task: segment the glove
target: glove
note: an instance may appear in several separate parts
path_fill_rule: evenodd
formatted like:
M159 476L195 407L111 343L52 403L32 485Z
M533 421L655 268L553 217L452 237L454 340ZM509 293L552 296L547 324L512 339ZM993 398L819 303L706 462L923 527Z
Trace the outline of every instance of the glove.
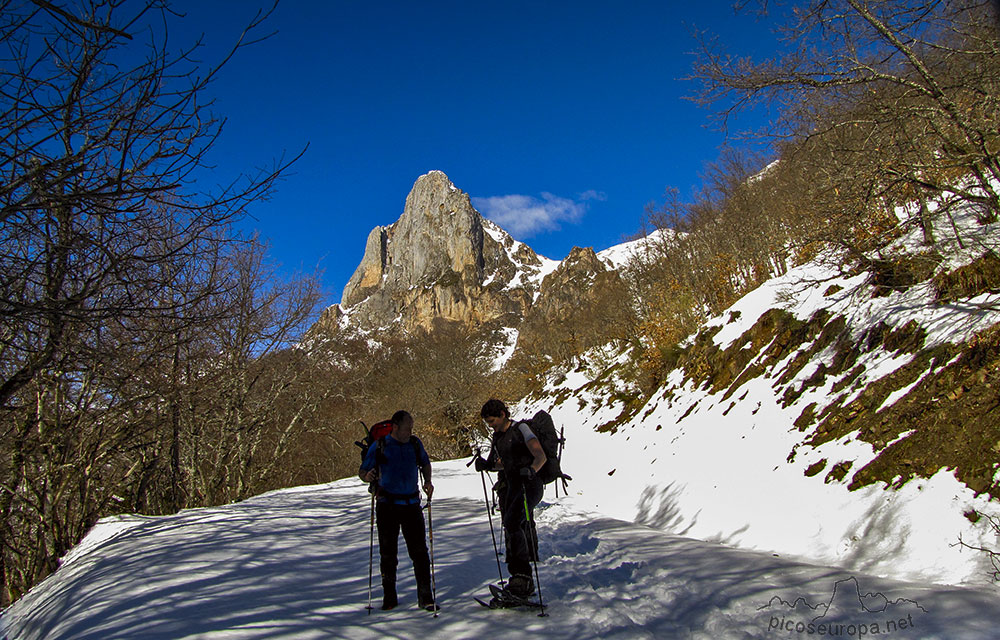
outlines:
M475 461L475 471L490 471L491 467L490 463L485 459L480 456L478 456Z
M536 473L532 467L528 466L520 469L519 474L522 480L526 480L525 481L533 479L536 475Z

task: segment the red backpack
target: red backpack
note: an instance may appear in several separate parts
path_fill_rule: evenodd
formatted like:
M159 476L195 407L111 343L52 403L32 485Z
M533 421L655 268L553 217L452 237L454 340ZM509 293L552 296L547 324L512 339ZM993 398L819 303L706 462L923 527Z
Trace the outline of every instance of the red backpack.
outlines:
M368 450L373 443L377 442L391 433L393 424L390 419L376 423L369 428L365 426L362 420L361 425L366 428L367 433L363 439L354 443L361 448L361 455L362 463Z
M383 452L385 444L385 439L392 431L393 424L390 419L375 424L370 428L364 427L368 430L364 439L354 443L361 448L361 462L363 463L368 450L373 443L378 443L378 448L376 454L376 464L382 464L385 460ZM422 443L417 436L410 436L410 442L413 447L415 457L419 461L419 453ZM362 420L361 425L365 426Z

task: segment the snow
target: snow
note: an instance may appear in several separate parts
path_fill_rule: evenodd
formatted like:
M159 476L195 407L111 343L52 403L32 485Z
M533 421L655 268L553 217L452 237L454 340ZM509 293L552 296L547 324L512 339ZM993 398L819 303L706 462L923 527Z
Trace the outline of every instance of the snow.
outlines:
M664 234L675 232L663 229L657 229L650 233L646 236L641 238L616 245L597 253L597 255L610 269L620 269L646 250L650 244L658 240Z
M542 265L538 266L525 264L521 259L518 254L526 245L514 239L495 223L487 219L483 219L483 229L499 246L504 247L508 258L518 269L516 274L506 286L506 291L533 284L535 291L534 300L537 300L540 290L540 286L545 277L557 269L562 262L535 254ZM491 274L483 286L493 281L495 274Z
M996 535L984 525L973 525L963 514L971 510L996 515L999 505L977 496L944 468L927 480L911 481L895 492L877 484L849 492L850 473L844 482L825 482L825 474L841 461L851 461L853 473L875 458L873 446L850 435L815 448L801 446L805 436L793 424L803 407L815 401L819 411L836 398L830 390L836 379L803 394L795 404L785 407L774 388L774 377L760 376L729 392L696 388L676 371L658 395L613 434L597 432L597 428L614 420L623 408L589 392L579 374L550 385L545 394L522 412L529 415L537 408L550 409L558 424L568 425L567 472L579 479L574 484L576 506L620 519L652 525L671 533L762 551L769 551L888 578L960 585L985 585L988 570L982 557L957 544L960 539L990 548L1000 548ZM909 362L909 357L878 351L866 355L867 375L876 379ZM753 306L772 294L764 288L741 301L740 323L747 329L760 314ZM743 332L726 325L714 338L725 347L735 342ZM805 470L820 460L828 460L823 473L809 478ZM808 367L791 382L795 386L812 374ZM569 398L554 407L545 404L552 398ZM573 463L594 466L580 474ZM781 362L772 371L783 371Z
M872 486L850 492L841 483L825 483L822 476L806 477L802 471L818 458L834 456L830 462L870 455L870 445L858 441L830 443L789 464L786 458L799 441L799 431L778 426L788 423L775 415L779 409L766 380L760 379L748 383L750 402L740 403L723 419L728 403L711 404L694 390L680 402L660 401L642 413L642 422L621 428L614 436L593 429L618 410L611 407L585 417L574 401L552 408L557 424L567 424L566 472L574 476L574 495L568 499L578 511L592 511L623 520L643 523L680 535L800 558L891 578L959 584L984 584L987 577L982 557L956 546L959 537L997 547L997 541L986 530L974 528L962 514L970 508L994 514L997 506L976 497L944 469L928 481L911 482L895 493ZM700 404L679 427L676 419L696 403Z
M956 543L998 547L995 534L962 516L969 509L996 515L997 505L975 496L946 470L890 493L874 486L849 493L843 485L804 476L801 470L819 459L871 455L871 446L848 437L799 454L791 465L785 456L800 443L766 378L751 379L739 404L687 386L682 393L660 393L615 434L596 431L621 410L588 387L593 373L580 369L553 376L544 394L515 408L515 416L547 408L567 433L564 468L573 478L569 495L556 495L551 484L537 512L542 560L538 568L548 618L526 611L487 611L471 600L499 578L480 477L461 460L434 463L436 494L432 504L435 581L441 612L437 618L416 608L412 571L404 556L400 568L401 609L368 613L369 496L358 479L272 492L240 503L161 517L126 516L104 519L65 559L60 569L2 614L0 626L6 640L131 638L158 639L498 637L603 638L775 638L848 637L974 639L994 637L1000 606L997 587L989 583L986 557ZM374 600L380 599L376 564Z
M502 337L498 342L494 357L490 365L490 374L499 371L507 362L512 357L515 350L519 336L519 332L516 328L504 327L499 330Z
M814 403L816 415L834 401L849 402L867 385L911 362L914 354L877 349L863 353L857 363L865 368L855 385L836 394L833 390L840 378L833 375L786 407L775 383L796 352L736 388L717 391L696 387L675 370L656 395L612 435L597 428L614 422L624 408L607 389L594 390L580 371L550 383L546 391L523 407L526 415L538 408L550 409L558 424L575 425L567 471L575 477L572 460L585 460L597 467L579 475L574 500L578 509L589 509L618 519L649 524L670 533L798 558L890 579L985 587L990 572L985 558L957 542L994 549L1000 547L996 533L982 521L973 525L965 515L971 511L997 516L1000 505L975 494L946 469L891 491L880 483L849 492L850 477L879 453L854 432L815 448L802 444L809 437L794 425L803 408ZM782 308L804 321L821 308L847 319L856 336L881 321L896 329L913 321L927 332L926 346L968 340L974 333L1000 323L997 295L951 304L936 303L928 286L920 286L876 298L864 275L844 276L831 261L817 260L764 284L707 324L718 329L712 340L723 350L735 346L767 309ZM966 239L975 236L980 247L996 247L999 226L988 229L976 225L962 231ZM829 364L834 354L831 348L815 357L787 386L797 388L823 363ZM851 463L844 481L827 481L826 475L837 463ZM883 408L899 400L912 385L886 398ZM806 476L807 468L825 460L821 473ZM936 231L947 246L946 229ZM978 256L970 251L965 262Z
M460 460L434 464L436 492L431 507L436 589L441 609L438 617L415 607L415 589L408 559L401 558L399 587L402 606L393 612L368 611L369 496L358 479L268 493L237 504L185 511L165 517L127 516L102 520L56 573L3 613L0 625L9 640L141 638L147 640L278 638L518 638L536 634L551 638L732 638L811 637L794 631L796 625L841 625L846 638L848 628L896 625L888 638L992 638L1000 604L993 587L966 588L896 580L693 539L585 509L597 476L585 472L571 484L572 495L555 498L551 484L537 513L542 560L538 569L547 618L527 611L488 611L471 600L498 579L480 477ZM630 462L621 458L612 463L623 473ZM374 602L379 598L376 551ZM791 510L795 503L786 495L778 500ZM590 446L573 435L573 448ZM913 624L902 630L897 623L907 618ZM573 459L589 459L580 450Z
M553 260L540 255L538 257L542 264L537 277L537 282L540 284L547 276L555 271L561 265L561 261Z

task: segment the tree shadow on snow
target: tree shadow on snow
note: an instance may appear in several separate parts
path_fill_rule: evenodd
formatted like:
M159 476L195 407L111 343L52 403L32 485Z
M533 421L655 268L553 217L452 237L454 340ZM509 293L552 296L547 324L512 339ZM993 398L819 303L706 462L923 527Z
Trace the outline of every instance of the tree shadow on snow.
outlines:
M842 623L844 634L852 623L857 634L861 625L911 616L914 626L906 630L896 629L891 638L993 638L993 622L1000 613L1000 602L989 591L902 582L855 574L836 568L805 564L769 554L705 543L610 519L599 519L583 524L576 522L559 523L544 532L543 554L548 555L542 579L550 598L569 609L561 624L569 638L685 638L689 637L766 638L779 634L800 637L775 628L776 620L809 623L818 613L788 606L798 601L818 605L831 602L836 591L851 593L841 585L857 583L853 607L842 607L826 621ZM883 613L867 611L861 603L875 601L890 602L895 609Z
M191 510L171 516L152 518L103 543L98 554L86 554L59 570L57 578L42 583L32 595L28 614L11 619L11 638L98 640L140 637L144 640L172 640L223 633L232 638L415 637L414 619L423 620L428 632L442 625L427 612L416 608L416 588L404 541L400 537L398 581L401 608L390 612L368 611L370 502L362 486L353 492L320 487L284 504L278 493L219 508ZM458 498L433 501L435 569L438 600L443 608L473 602L470 594L487 592L484 584L498 577L483 506ZM373 557L372 602L377 608L381 600L376 539ZM476 623L462 622L463 633L477 628ZM482 619L482 632L486 634L489 615Z
M1000 601L991 592L889 581L672 535L641 525L545 508L538 509L540 592L549 606L549 617L539 617L532 611L486 611L470 599L499 577L483 502L465 498L436 499L433 504L435 572L440 617L416 608L412 568L400 540L399 591L401 606L392 612L367 611L371 502L360 483L267 494L239 504L148 519L71 561L3 614L11 640L77 640L219 638L518 638L532 635L579 640L590 638L774 638L773 618L798 619L803 610L790 606L800 600L811 605L831 601L837 586L855 577L860 591L918 603L915 631L890 637L987 638L1000 614ZM373 570L373 604L381 603L376 549ZM669 523L674 515L663 509L649 515L650 521ZM850 611L837 618L850 621Z

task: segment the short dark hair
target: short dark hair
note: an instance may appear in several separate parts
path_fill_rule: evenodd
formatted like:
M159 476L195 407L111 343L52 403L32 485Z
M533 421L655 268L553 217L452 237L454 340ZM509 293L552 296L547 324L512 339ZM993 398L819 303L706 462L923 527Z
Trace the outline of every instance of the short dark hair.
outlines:
M400 426L408 421L412 423L413 419L410 413L404 410L399 410L393 414L390 421L395 425Z
M494 398L486 402L481 409L481 417L485 419L487 417L498 417L509 418L510 414L506 405L501 401Z

